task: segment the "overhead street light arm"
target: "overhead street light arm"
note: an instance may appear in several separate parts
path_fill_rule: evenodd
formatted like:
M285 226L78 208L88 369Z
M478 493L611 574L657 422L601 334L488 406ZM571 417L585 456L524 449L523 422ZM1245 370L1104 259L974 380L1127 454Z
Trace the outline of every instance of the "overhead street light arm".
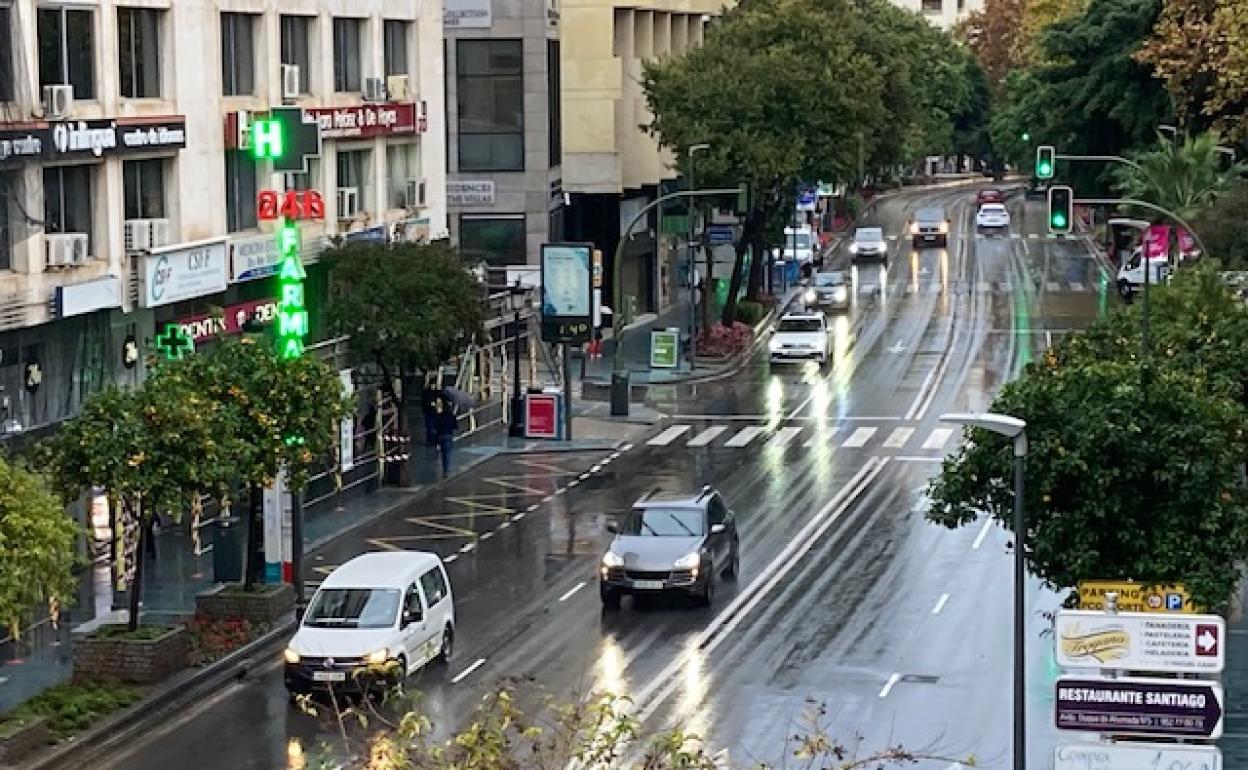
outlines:
M1136 162L1121 156L1113 155L1074 155L1058 154L1055 156L1058 160L1092 162L1110 162L1123 164L1131 167L1139 171L1143 172L1143 168Z

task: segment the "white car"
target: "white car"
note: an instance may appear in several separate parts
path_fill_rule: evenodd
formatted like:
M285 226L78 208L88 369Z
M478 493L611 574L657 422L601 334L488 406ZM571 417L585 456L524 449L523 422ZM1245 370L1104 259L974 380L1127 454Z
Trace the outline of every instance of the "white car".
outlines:
M984 203L976 214L976 229L1008 229L1010 225L1010 216L1004 205L999 203Z
M821 365L827 363L829 356L828 331L826 319L822 313L808 312L804 313L788 313L781 318L769 343L770 362L775 363L809 360L818 361Z
M844 272L834 271L814 273L812 286L808 289L804 298L808 307L813 306L820 306L838 310L847 310L850 304L849 283Z
M440 558L429 552L397 551L365 553L336 568L316 590L298 629L285 650L285 686L292 695L331 689L336 692L362 691L380 679L398 683L434 659L449 659L453 648L455 617L451 586Z
M818 251L815 234L811 228L807 226L785 227L784 230L780 258L787 262L795 261L801 265L809 264L818 260Z
M849 244L849 252L854 263L867 259L874 259L887 262L888 254L888 246L882 228L876 227L860 227L855 230L853 241Z

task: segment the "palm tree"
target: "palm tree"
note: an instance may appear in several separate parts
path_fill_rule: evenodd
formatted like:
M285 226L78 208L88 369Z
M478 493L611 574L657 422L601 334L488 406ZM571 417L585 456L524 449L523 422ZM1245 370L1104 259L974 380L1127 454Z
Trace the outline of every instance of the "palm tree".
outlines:
M1116 186L1124 196L1147 202L1169 210L1187 222L1205 209L1239 177L1248 172L1248 164L1236 163L1224 169L1217 135L1207 132L1193 137L1185 134L1180 143L1158 133L1159 146L1134 155L1135 166L1120 166L1115 169Z

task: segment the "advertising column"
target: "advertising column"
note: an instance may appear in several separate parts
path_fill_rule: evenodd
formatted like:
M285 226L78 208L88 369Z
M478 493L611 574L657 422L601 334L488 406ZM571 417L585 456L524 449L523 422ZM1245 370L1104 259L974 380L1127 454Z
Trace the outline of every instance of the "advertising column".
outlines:
M562 366L564 393L563 413L565 422L564 439L572 440L572 400L569 345L583 345L590 340L593 317L592 266L593 245L585 243L554 243L542 245L541 252L541 337L543 341L560 343L562 347Z

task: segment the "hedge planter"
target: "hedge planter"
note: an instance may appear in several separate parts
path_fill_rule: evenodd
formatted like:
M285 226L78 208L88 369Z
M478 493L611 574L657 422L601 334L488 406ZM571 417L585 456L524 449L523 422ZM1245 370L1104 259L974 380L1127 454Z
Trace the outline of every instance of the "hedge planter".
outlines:
M152 684L160 682L188 667L188 636L184 627L161 628L141 627L138 633L129 635L116 626L107 626L73 640L74 675L75 680L109 679L136 684Z
M295 604L295 593L292 585L283 583L258 585L252 591L244 591L240 584L226 584L196 595L196 609L199 617L215 620L246 620L254 624L273 625L292 616Z
M16 765L20 760L49 743L50 733L45 719L41 717L28 717L8 722L0 721L0 765Z

